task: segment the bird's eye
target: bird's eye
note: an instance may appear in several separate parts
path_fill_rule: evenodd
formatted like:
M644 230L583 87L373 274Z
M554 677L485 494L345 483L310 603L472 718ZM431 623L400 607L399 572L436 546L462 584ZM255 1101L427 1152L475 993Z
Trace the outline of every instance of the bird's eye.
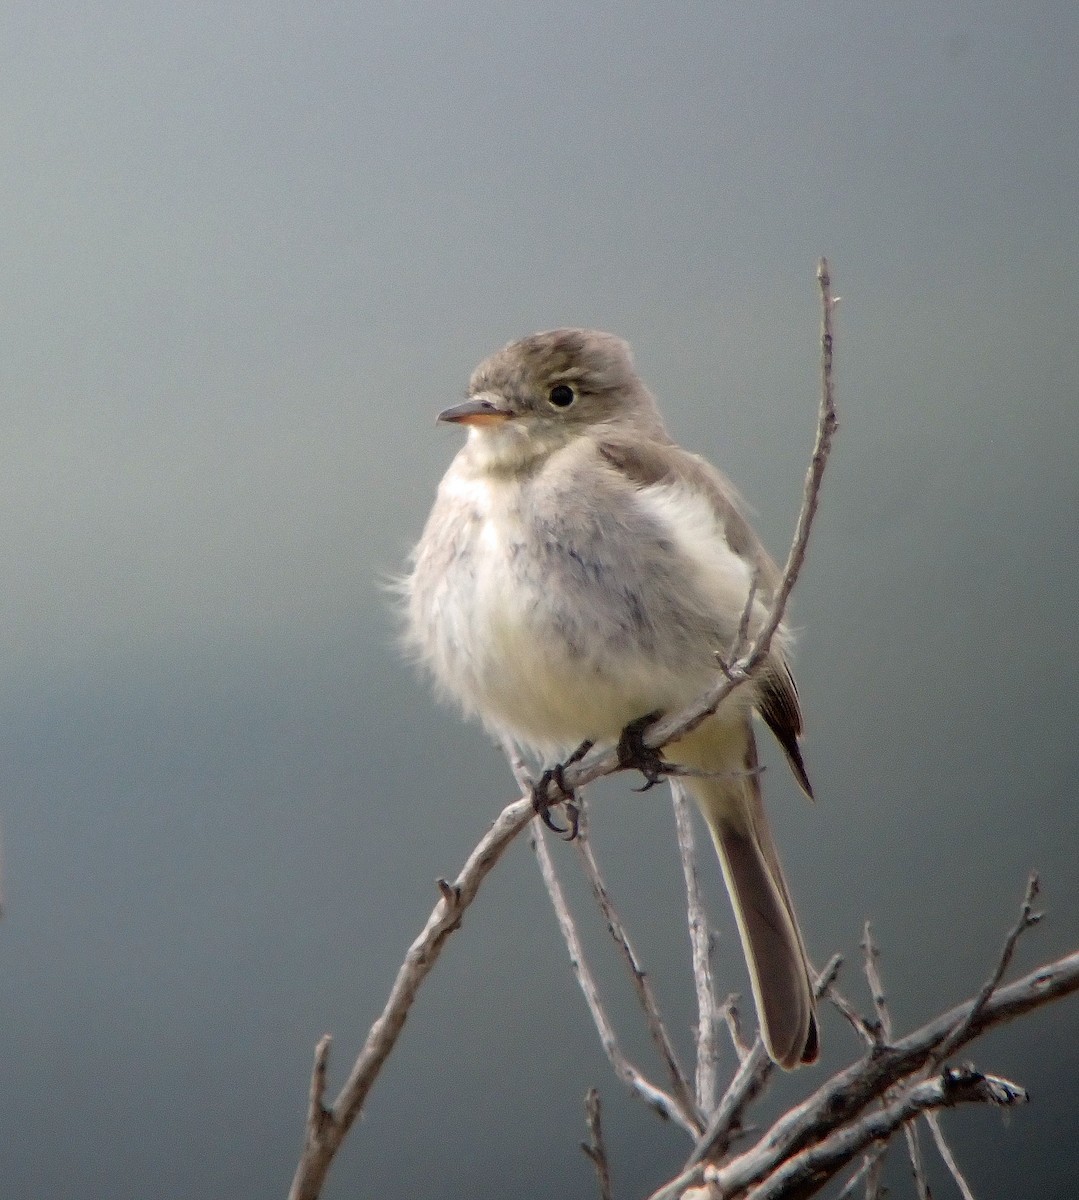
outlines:
M572 388L565 384L559 384L551 388L548 399L551 404L558 408L566 408L573 404L575 398L575 394Z

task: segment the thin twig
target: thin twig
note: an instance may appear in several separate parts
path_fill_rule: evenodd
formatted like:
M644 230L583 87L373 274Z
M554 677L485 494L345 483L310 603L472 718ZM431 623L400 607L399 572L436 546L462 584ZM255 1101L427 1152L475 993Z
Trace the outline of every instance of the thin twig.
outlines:
M938 1114L934 1111L926 1111L923 1115L935 1143L937 1150L952 1176L964 1200L975 1200L974 1194L962 1173L945 1139Z
M686 1116L691 1115L698 1133L704 1125L660 1013L655 993L630 941L628 931L614 906L591 848L586 805L581 801L578 816L576 841L584 870L612 937L628 967L654 1043L667 1068L676 1101ZM588 978L593 979L584 959L584 952L544 843L541 851L536 847L536 856L553 904L556 893L550 889L553 881L562 905L562 913L555 904L564 936L568 928L573 930L574 943L566 939L572 963L576 964L575 953ZM519 785L523 788L531 787L526 764L509 739L503 739L503 747ZM603 1041L603 1028L593 1008L593 1016ZM606 1027L611 1026L604 1013ZM600 1003L595 989L596 1005ZM534 848L537 840L533 833Z
M696 1047L696 1094L698 1107L704 1114L711 1114L715 1103L716 1083L716 1007L714 983L711 966L711 935L704 910L697 867L697 860L691 814L684 788L672 779L670 786L675 819L676 833L686 890L687 914L698 1015Z
M834 307L827 261L821 258L817 273L822 305L821 341L821 393L815 442L803 489L803 498L792 542L779 584L772 598L768 616L747 650L730 667L728 675L695 709L689 720L681 715L658 722L644 737L645 745L657 748L690 732L715 711L735 687L751 677L767 658L773 638L783 619L788 601L804 564L810 534L819 503L822 482L834 435L838 427L834 394L832 317Z
M735 646L731 658L736 659L749 644L749 625L750 619L753 615L753 607L756 603L757 591L761 585L761 566L758 562L754 565L753 574L749 579L749 591L745 596L745 603L742 609L742 618L738 623L738 635L735 639Z
M579 803L578 835L575 842L584 872L590 884L594 897L607 924L608 930L626 964L639 1003L645 1016L650 1036L667 1070L672 1092L684 1112L693 1114L699 1130L703 1128L704 1122L699 1113L697 1103L659 1010L658 999L632 944L626 927L613 903L592 849L586 805Z
M864 956L864 970L871 995L876 1016L876 1029L870 1028L870 1033L876 1035L876 1044L888 1045L892 1037L892 1022L882 978L878 967L879 951L874 941L870 921L864 922L862 945ZM903 1133L918 1200L933 1200L925 1173L917 1127L913 1121L903 1124ZM894 1099L893 1091L885 1093L884 1102Z
M421 933L407 951L382 1012L371 1028L344 1086L317 1130L308 1129L304 1148L289 1194L290 1200L314 1200L319 1195L332 1159L363 1107L369 1091L396 1042L417 992L436 962L449 936L460 926L462 914L474 900L484 880L510 844L535 815L530 797L523 797L506 806L474 848L453 884L446 884ZM317 1059L311 1087L315 1088L315 1076L325 1069L325 1055Z
M597 1178L601 1200L612 1200L612 1184L609 1163L602 1131L600 1099L598 1089L591 1087L585 1097L586 1119L590 1140L581 1144L581 1148L593 1164Z
M328 1033L321 1037L316 1046L309 1091L309 1098L305 1131L305 1155L309 1150L313 1153L324 1135L327 1125L333 1122L332 1114L326 1107L324 1102L326 1087L328 1060L332 1039Z
M917 1131L917 1127L914 1121L908 1121L902 1126L916 1191L919 1200L933 1200L926 1177L920 1142Z
M725 1023L734 1048L740 1063L744 1062L753 1047L745 1040L741 1027L739 1003L739 997L737 993L730 993L720 1009L720 1014Z
M654 991L630 941L627 930L611 900L591 847L586 805L582 801L579 806L576 841L584 870L612 937L618 946L629 970L654 1043L667 1068L673 1090L673 1098L687 1117L691 1116L698 1133L703 1123L661 1016ZM534 831L532 839L538 863L565 937L569 953L605 1048L604 1027L611 1029L610 1023L602 1009L592 975L584 958L583 947L570 914L545 843L540 847ZM502 745L518 783L524 789L529 789L531 784L526 765L513 743L504 737ZM590 979L598 1011L604 1015L601 1022L582 978ZM573 941L566 934L572 929Z
M625 1056L600 998L598 987L587 963L576 925L570 912L547 847L546 839L539 825L533 825L530 839L570 957L571 964L599 1035L602 1046L615 1072L631 1091L662 1116L675 1122L693 1138L699 1135L701 1124L694 1109L687 1110L679 1097L673 1096L649 1081Z
M874 942L870 923L867 919L864 925L862 945L864 953L864 969L884 1043L890 1042L892 1035L892 1024L882 980L877 964L879 957L879 951Z
M871 1189L875 1181L870 1177L879 1173L879 1167L886 1153L887 1147L886 1142L871 1147L867 1150L859 1167L852 1175L836 1198L836 1200L844 1200L848 1197L853 1195L859 1183L865 1180L866 1184L866 1198L872 1195Z
M836 1009L848 1022L863 1041L870 1046L882 1045L878 1028L859 1013L841 991L833 984L826 991L827 997Z
M887 1147L887 1143L883 1143L879 1147L880 1152L870 1163L866 1177L865 1200L878 1200L882 1193L882 1181ZM867 1156L872 1155L873 1151L868 1151Z
M986 981L971 1007L970 1012L943 1042L934 1055L933 1062L937 1064L944 1062L964 1041L969 1027L975 1023L981 1010L997 988L1011 961L1021 935L1042 919L1043 913L1034 911L1033 906L1040 889L1038 874L1033 872L1029 877L1018 920L1007 936L994 971Z
M517 783L523 794L530 794L533 782L526 763L512 740L507 737L503 737L501 743L508 760Z

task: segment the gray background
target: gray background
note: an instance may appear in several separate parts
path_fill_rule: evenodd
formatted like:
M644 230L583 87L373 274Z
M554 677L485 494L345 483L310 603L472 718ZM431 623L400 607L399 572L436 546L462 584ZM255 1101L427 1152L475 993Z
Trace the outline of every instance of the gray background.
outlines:
M593 324L627 335L677 437L723 466L745 491L767 543L782 554L796 510L817 400L815 258L830 255L839 293L840 435L795 613L817 805L805 805L772 754L765 785L813 953L857 955L862 919L874 918L898 1024L907 1028L974 990L991 965L1031 867L1042 869L1049 920L1021 949L1025 967L1076 944L1075 734L1079 173L1074 3L551 5L260 3L6 5L0 15L0 206L4 351L0 361L0 775L6 916L0 929L0 1184L5 1197L283 1196L299 1149L310 1057L317 1035L333 1030L338 1084L436 892L514 789L497 750L435 702L399 655L385 577L400 571L460 432L434 426L433 413L459 398L473 362L511 337L556 324ZM638 1196L679 1163L685 1143L620 1091L598 1050L525 844L506 857L434 975L334 1174L327 1196L594 1195L580 1140L584 1088L602 1087L619 1197ZM1072 1002L983 1042L977 1063L1029 1085L1035 1103L1006 1122L987 1112L950 1114L945 1121L979 1196L1075 1194L1079 1008ZM693 1008L667 799L618 781L595 792L596 845L683 1044ZM587 905L581 915L628 1048L651 1063L613 955ZM852 1035L829 1013L825 1064L778 1083L764 1112L789 1102L858 1050ZM709 868L723 990L745 986L730 917ZM574 854L556 851L576 895ZM911 1194L897 1155L896 1190Z

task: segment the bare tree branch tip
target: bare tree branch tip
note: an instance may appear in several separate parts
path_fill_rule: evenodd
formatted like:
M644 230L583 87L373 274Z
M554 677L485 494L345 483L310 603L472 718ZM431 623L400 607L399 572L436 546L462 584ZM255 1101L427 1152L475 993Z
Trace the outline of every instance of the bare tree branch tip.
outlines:
M827 990L835 983L844 960L840 953L835 953L828 962L823 971L818 974L815 992L816 998L820 999Z
M316 1045L311 1079L309 1113L309 1118L319 1111L326 1112L324 1101L326 1089L328 1061L333 1036L327 1033L321 1037Z
M580 1147L592 1163L596 1173L601 1200L611 1200L613 1196L610 1167L602 1130L600 1097L597 1089L593 1087L588 1090L585 1098L586 1122L590 1138L588 1142L581 1141Z

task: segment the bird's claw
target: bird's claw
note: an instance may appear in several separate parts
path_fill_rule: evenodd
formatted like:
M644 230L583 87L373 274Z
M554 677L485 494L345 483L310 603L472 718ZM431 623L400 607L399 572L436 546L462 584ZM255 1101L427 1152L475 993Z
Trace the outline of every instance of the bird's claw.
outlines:
M548 829L571 842L577 836L579 824L579 811L575 803L575 792L565 784L562 764L558 764L543 773L538 781L533 784L531 796L534 810ZM551 815L551 809L558 804L564 805L569 823L568 827L558 824ZM552 800L549 795L550 786L553 782L562 798Z
M660 712L653 712L628 723L622 731L617 748L618 763L621 768L638 770L644 777L646 782L642 787L633 790L641 792L649 790L671 772L671 766L663 757L661 752L644 744L643 734L660 716Z
M548 829L569 841L577 839L580 823L580 811L576 803L575 791L565 782L564 769L583 758L592 747L593 743L586 740L562 763L557 764L543 773L538 781L532 785L531 797L534 810ZM563 805L568 819L568 826L564 827L555 822L550 813L551 808L559 804ZM553 800L549 797L550 786L553 782L561 797Z

